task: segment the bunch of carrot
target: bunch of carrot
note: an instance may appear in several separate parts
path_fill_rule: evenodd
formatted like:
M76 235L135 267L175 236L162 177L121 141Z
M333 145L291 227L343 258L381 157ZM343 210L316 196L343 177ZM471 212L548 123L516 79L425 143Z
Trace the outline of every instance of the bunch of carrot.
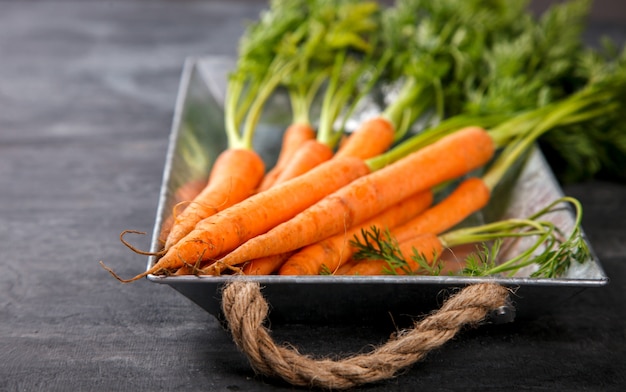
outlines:
M626 92L626 54L610 63L588 54L582 47L579 35L588 4L582 0L555 6L538 21L524 10L525 2L443 0L438 2L406 0L382 11L376 4L347 0L307 0L275 3L243 37L238 66L229 79L224 119L230 145L215 162L207 186L175 218L175 223L154 266L130 279L122 279L105 266L118 279L127 283L152 274L218 275L228 273L261 274L347 274L414 273L417 267L433 272L432 265L446 245L496 239L482 236L483 226L464 236L445 233L488 204L491 193L508 170L547 132L582 125L624 109L619 107ZM253 148L253 134L267 99L278 89L285 88L291 99L294 120L286 130L276 163L266 173L265 164ZM346 122L373 88L392 89L379 114L362 121L351 133L344 132ZM533 221L548 211L543 210L520 225L499 223L497 237L518 236L522 226L545 242L557 243L549 227ZM388 261L417 248L416 241L428 241L412 260L403 257L401 267ZM317 123L310 120L316 97L322 100ZM564 248L559 260L579 253L572 246ZM580 245L578 230L564 243ZM563 272L562 263L541 276ZM528 253L523 263L511 262L519 267L532 259ZM443 189L453 191L444 199Z

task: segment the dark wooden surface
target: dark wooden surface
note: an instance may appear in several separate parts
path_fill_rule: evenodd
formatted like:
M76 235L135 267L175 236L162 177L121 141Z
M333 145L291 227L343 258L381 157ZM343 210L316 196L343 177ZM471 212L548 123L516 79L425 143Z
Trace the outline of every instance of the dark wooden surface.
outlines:
M143 280L126 286L116 282L97 263L103 259L127 277L143 269L146 258L132 254L117 238L122 229L152 230L173 109L183 60L187 55L232 54L246 19L255 18L263 3L247 2L140 1L130 2L0 1L0 284L0 391L190 391L205 390L226 391L291 390L290 386L256 377L218 321L172 289ZM397 378L363 388L367 390L521 390L618 391L626 387L626 185L597 181L565 187L565 192L581 199L585 209L584 227L611 281L607 287L590 289L547 314L509 324L485 326L466 331ZM274 336L313 355L343 355L357 352L384 341L392 331L364 326L357 327L274 325ZM607 30L621 38L625 36L619 22L592 25L591 36ZM148 238L135 238L137 246L147 248Z

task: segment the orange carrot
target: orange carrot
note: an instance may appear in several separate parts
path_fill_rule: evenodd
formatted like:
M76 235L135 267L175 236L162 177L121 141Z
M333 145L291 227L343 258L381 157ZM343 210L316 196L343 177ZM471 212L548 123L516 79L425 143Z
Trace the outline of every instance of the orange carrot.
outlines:
M223 151L214 163L207 185L188 205L175 219L174 223L165 243L165 249L169 249L173 245L194 229L195 225L200 221L246 198L252 194L264 175L264 162L254 150L248 149L237 149L231 148Z
M377 117L366 121L360 125L360 127L350 134L345 142L343 142L334 157L350 156L359 157L363 159L374 157L384 152L393 144L394 138L394 127L391 122L381 117Z
M196 265L186 264L184 265L183 265L175 271L174 271L173 275L194 275L199 268L199 265Z
M333 275L344 275L359 261L357 261L353 259L348 259L350 260L345 261L340 267L335 270Z
M292 251L342 232L348 227L363 222L412 194L429 189L434 186L446 181L457 178L486 164L493 157L495 146L491 137L484 129L476 127L468 127L446 136L436 142L418 150L377 171L356 180L303 211L294 218L273 228L268 232L251 239L220 259L220 262L203 269L203 273L215 273L225 266L233 266L257 258Z
M351 239L360 232L373 226L391 228L408 220L425 209L432 203L433 197L432 191L428 190L412 196L396 204L364 223L352 227L344 233L335 235L305 247L298 251L283 264L279 271L280 275L319 275L323 267L330 272L334 271L352 256L355 250L350 244Z
M200 194L207 185L207 179L199 179L190 181L180 186L175 192L174 199L174 203L180 203L186 201L193 200L196 196ZM181 206L184 208L185 206Z
M293 253L293 252L284 253L265 257L249 261L250 262L245 263L242 269L243 274L248 275L267 275L271 274L277 270Z
M130 279L122 279L107 267L104 267L122 282L130 282L152 274L175 270L186 264L194 265L199 261L212 259L237 247L244 242L263 233L282 222L286 221L332 192L369 173L369 168L363 160L356 158L343 158L326 162L303 175L259 193L253 195L246 199L199 222L193 231L174 245L148 270Z
M205 179L201 180L197 179L188 182L179 187L175 192L173 196L174 213L167 216L161 226L161 231L159 234L159 242L164 245L175 221L175 216L178 215L177 211L183 211L189 203L186 202L194 199L207 185L207 180Z
M280 151L276 162L273 168L267 172L259 186L258 191L262 191L271 187L278 176L284 169L292 158L294 154L305 141L315 139L315 132L309 123L299 122L290 125L285 131L283 135Z
M482 179L475 177L469 177L461 182L454 191L438 203L409 221L393 229L392 233L396 240L400 242L424 233L430 233L439 234L451 228L482 208L487 204L490 198L490 188L484 183Z
M444 245L441 240L437 235L431 233L427 233L414 237L407 241L401 242L399 247L402 257L406 262L405 269L399 267L395 268L391 267L387 261L378 259L374 260L361 260L355 263L353 267L346 272L346 275L371 275L394 274L404 275L410 272L415 272L421 267L412 257L414 250L424 257L427 262L432 263L434 259L440 255L444 249Z
M284 168L275 180L273 185L279 184L307 172L313 168L333 157L333 150L326 144L313 139L304 142L300 147L293 155L289 162L287 162Z

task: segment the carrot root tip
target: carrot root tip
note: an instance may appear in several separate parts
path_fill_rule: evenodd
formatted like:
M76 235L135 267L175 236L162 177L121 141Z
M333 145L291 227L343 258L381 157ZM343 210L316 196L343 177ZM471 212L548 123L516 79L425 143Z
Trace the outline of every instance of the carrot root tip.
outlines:
M160 256L165 253L165 249L155 252L144 251L139 249L132 245L127 241L125 240L124 236L128 234L137 234L144 235L147 233L141 231L133 230L124 230L120 235L120 241L126 246L134 252L138 254L149 256Z
M123 279L102 261L100 261L99 264L116 279L121 282L124 283L129 283L135 281L144 277L147 276L148 272L145 272L134 277L129 279Z

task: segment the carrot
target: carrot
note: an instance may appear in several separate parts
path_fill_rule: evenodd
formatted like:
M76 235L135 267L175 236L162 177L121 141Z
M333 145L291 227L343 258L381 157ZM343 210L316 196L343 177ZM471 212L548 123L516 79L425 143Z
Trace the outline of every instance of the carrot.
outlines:
M438 234L451 228L462 221L470 215L484 207L489 201L491 192L490 188L481 178L473 177L469 177L461 182L454 191L438 203L412 219L405 223L392 229L392 233L396 239L400 242L424 233L431 233Z
M365 260L361 260L355 263L353 267L346 272L346 275L370 275L393 274L402 275L416 271L420 268L419 263L411 257L415 249L430 265L444 250L444 244L440 238L435 234L431 233L425 233L412 238L411 239L400 243L399 247L400 255L406 263L405 265L396 267L391 267L387 261L382 259Z
M486 205L490 197L490 187L477 177L471 177L462 181L454 191L438 203L412 218L408 210L401 216L409 220L396 226L390 221L381 221L382 216L375 217L367 222L351 229L344 235L337 235L303 248L291 257L279 270L279 274L293 275L317 274L321 264L325 264L329 270L333 271L347 261L354 254L355 248L348 245L348 238L361 237L361 230L368 229L372 227L388 228L399 243L425 233L439 234L449 229ZM397 210L401 212L405 207L402 202L387 211ZM432 202L432 195L429 191L430 196Z
M200 221L246 198L252 194L264 175L264 162L257 153L250 149L226 149L219 156L213 166L207 185L175 219L174 224L165 243L165 249L169 249L173 245L194 229L195 225Z
M404 222L422 211L432 203L433 193L428 190L412 196L396 204L364 223L352 227L344 233L340 233L305 247L298 251L287 260L278 271L280 275L317 275L324 269L330 272L334 271L353 255L354 248L350 246L350 240L353 236L357 235L363 230L373 226L382 227L393 227L400 223Z
M214 273L225 266L233 266L257 258L291 251L344 231L346 227L363 222L412 194L426 190L438 184L461 176L486 164L493 156L495 147L492 139L484 129L476 127L468 127L447 136L383 168L350 183L299 214L294 218L273 228L268 232L244 243L236 249L220 259L218 263L203 269L204 273Z
M362 123L355 131L351 133L346 141L342 143L334 157L351 156L359 157L363 159L368 159L376 156L386 151L393 143L395 134L393 124L388 120L382 117L376 117Z
M282 222L286 221L332 192L370 172L365 162L357 158L343 158L326 162L303 175L252 196L199 222L193 231L174 245L148 270L130 279L122 279L107 268L117 279L123 282L134 281L148 275L175 270L186 264L194 265L200 261L212 259L235 248L251 238L263 233Z
M308 171L333 157L333 151L329 146L314 139L312 139L303 143L293 155L291 159L275 180L273 184L279 184L288 180L296 177Z
M258 188L258 191L262 191L271 187L278 176L284 169L295 153L304 142L315 138L315 132L311 125L307 122L296 122L288 126L283 135L280 152L274 167L267 172Z
M159 242L164 245L175 221L175 217L178 211L183 211L188 205L187 201L192 200L207 186L207 179L197 179L185 183L176 190L173 196L174 213L166 217L162 224L161 231L159 234Z
M288 252L280 254L264 257L250 261L244 264L242 268L243 274L248 275L267 275L271 274L279 268L294 252Z
M333 275L346 275L346 274L353 266L357 264L358 261L352 258L347 260L344 263L334 271Z
M200 268L201 267L201 263L198 263L194 264L185 264L180 267L173 272L174 277L175 276L186 275L195 275ZM170 270L169 273L173 273Z

